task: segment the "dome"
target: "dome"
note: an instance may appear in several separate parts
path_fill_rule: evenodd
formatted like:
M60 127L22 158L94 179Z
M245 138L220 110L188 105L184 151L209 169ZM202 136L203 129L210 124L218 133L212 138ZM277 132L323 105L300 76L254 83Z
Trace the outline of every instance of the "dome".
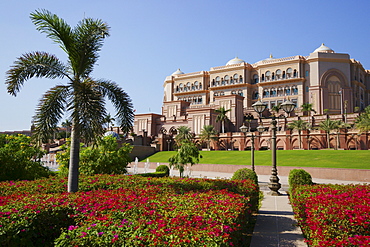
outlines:
M245 61L241 59L240 59L237 57L234 58L228 61L226 65L233 65L243 63L245 63Z
M317 48L314 52L314 53L318 52L327 53L334 53L334 51L330 48L324 45L324 43L322 43L320 47Z
M183 72L179 69L181 68L177 69L178 70L173 73L172 74L172 75L176 75L183 74L185 73Z
M271 53L270 56L267 58L260 61L267 61L274 60L275 59Z
M119 135L115 132L113 131L106 131L108 132L104 133L105 138L107 136L111 136L117 138L115 139L120 139Z

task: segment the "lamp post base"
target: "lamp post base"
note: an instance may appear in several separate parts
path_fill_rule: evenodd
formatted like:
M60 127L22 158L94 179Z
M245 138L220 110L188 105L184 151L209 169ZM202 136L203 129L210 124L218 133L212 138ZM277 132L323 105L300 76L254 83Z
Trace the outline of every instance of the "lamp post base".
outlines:
M270 178L270 184L269 182L268 186L271 191L267 194L274 196L278 196L282 194L278 191L281 187L281 184L279 183L279 179L276 175L272 175Z

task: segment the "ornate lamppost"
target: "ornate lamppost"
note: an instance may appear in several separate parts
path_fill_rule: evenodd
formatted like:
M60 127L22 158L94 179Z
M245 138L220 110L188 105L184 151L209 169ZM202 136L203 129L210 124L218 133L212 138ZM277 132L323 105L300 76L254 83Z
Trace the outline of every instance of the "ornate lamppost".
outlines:
M251 137L251 162L252 170L255 171L254 160L254 139L255 137L252 132L250 136L247 137ZM244 132L244 137L246 137L246 133L248 129L249 128L245 126L243 122L243 126L240 127L240 130L243 134Z
M277 126L276 128L277 122L274 115L271 122L272 128L271 126L272 134L271 140L272 162L272 170L270 179L270 183L268 185L271 191L270 194L274 196L278 196L281 195L279 191L277 191L281 188L281 184L279 183L279 179L277 175L276 152L276 136ZM255 103L252 106L257 113L259 113L261 119L261 115L263 111L267 109L267 104L264 103L260 100ZM288 100L281 104L281 108L286 112L287 112L289 117L290 112L295 108L295 104Z

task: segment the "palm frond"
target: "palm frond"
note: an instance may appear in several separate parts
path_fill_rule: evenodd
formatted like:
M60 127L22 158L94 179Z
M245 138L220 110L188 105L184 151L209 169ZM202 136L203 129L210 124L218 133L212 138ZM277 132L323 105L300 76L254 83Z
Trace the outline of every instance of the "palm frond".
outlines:
M67 99L69 92L69 88L66 86L57 86L52 88L45 93L40 101L38 106L36 110L36 114L34 118L35 129L33 137L38 141L42 141L43 143L47 143L54 133L58 123L62 117L65 110Z
M52 79L61 78L67 76L67 68L58 58L53 55L49 54L45 52L31 52L23 55L16 60L10 70L7 71L6 76L6 81L8 93L12 94L14 97L19 92L25 81L33 77L43 77Z
M109 36L109 26L100 19L94 20L96 19L86 18L79 22L79 23L73 31L75 39L74 45L74 49L69 51L70 58L72 67L74 71L78 76L87 77L92 72L94 64L95 64L99 57L98 53L103 45L104 39Z
M74 83L74 94L72 102L68 107L68 109L71 113L72 119L74 119L74 124L78 124L78 127L81 132L81 136L87 144L93 142L104 132L103 126L107 113L105 108L105 104L104 95L100 92L99 88L94 81L90 79L86 79L83 83Z
M56 43L59 44L62 49L66 52L70 49L73 42L73 36L71 27L61 18L47 10L41 9L31 13L30 17L32 21L35 25L37 30L45 34Z
M107 80L98 80L97 82L100 92L102 92L103 96L108 98L111 101L117 112L115 116L117 122L124 133L128 133L132 129L134 117L133 106L130 98L126 92L115 83Z

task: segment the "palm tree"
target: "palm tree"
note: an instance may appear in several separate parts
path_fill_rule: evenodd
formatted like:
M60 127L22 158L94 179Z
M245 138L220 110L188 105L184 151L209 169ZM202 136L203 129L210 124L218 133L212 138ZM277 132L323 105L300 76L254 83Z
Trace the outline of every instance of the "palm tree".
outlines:
M110 126L110 124L113 124L115 120L115 118L114 118L109 114L108 113L104 119L104 121L107 126L107 130L109 130Z
M220 107L220 108L215 110L216 113L218 113L216 120L216 122L221 122L222 126L222 133L225 133L225 122L229 120L227 116L227 112L231 111L231 109L226 110L224 107Z
M299 119L300 120L294 120L290 123L288 124L288 128L292 129L296 129L298 131L299 143L299 149L303 148L301 146L302 143L301 138L301 131L307 129L308 125L308 123L303 120Z
M190 141L192 140L194 136L192 132L191 134L191 128L186 126L181 126L177 128L177 136L176 134L175 140L178 146L180 146L180 143L185 140L186 141Z
M55 56L45 52L33 52L25 54L16 60L7 74L6 82L8 92L15 97L25 82L34 77L40 78L67 79L68 83L64 85L60 84L48 90L43 96L36 110L36 114L34 118L35 128L34 137L38 140L45 141L55 128L66 110L71 115L72 128L68 183L68 192L76 192L78 188L78 180L80 145L81 137L86 143L91 143L104 132L103 128L104 120L107 115L105 104L106 97L110 100L117 111L117 117L121 128L127 132L131 129L133 122L133 109L130 97L114 82L108 80L91 78L91 73L99 57L98 53L101 49L104 39L109 36L109 26L101 20L97 19L85 18L79 22L77 26L73 28L56 15L46 10L37 10L31 14L31 19L38 31L44 33L66 53L68 59L65 64Z
M367 106L364 110L364 112L357 116L356 120L355 121L355 127L361 132L366 132L370 131L370 106Z
M215 127L211 125L204 125L202 131L201 129L201 134L199 135L202 141L206 141L207 145L207 149L209 152L210 148L210 144L211 140L216 140L218 139L217 135L217 131L213 128Z
M72 126L72 122L67 119L65 121L61 123L61 126L65 128L66 130L66 138L69 132L70 133L71 128Z
M330 117L319 123L319 129L320 129L326 132L327 138L327 148L330 148L330 131L331 131L338 128L338 121L331 120Z
M309 118L308 119L309 128L311 128L311 112L317 113L316 112L313 108L313 104L307 103L301 105L302 109L302 111L305 115L307 114Z

